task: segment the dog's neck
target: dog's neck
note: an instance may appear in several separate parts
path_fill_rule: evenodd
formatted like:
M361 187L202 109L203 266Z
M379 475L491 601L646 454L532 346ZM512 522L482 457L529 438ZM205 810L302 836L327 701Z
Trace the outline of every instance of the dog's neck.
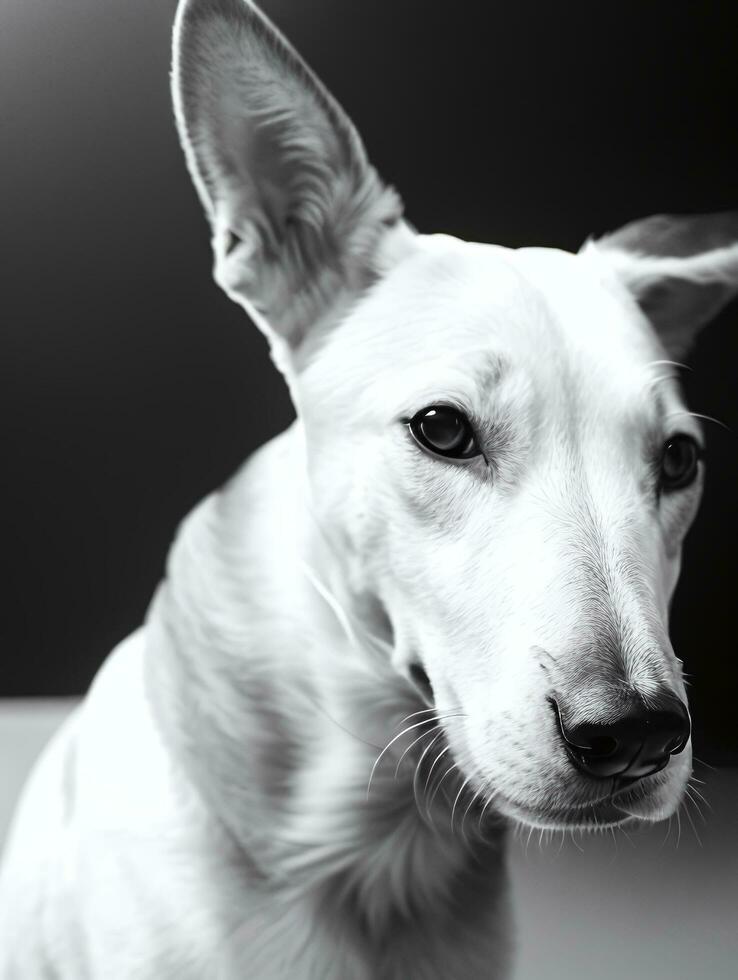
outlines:
M423 777L437 752L428 752L425 770L415 771L420 755L430 740L422 739L399 761L412 741L436 723L422 724L385 751L368 787L370 774L382 749L401 730L403 718L424 708L410 687L385 661L362 650L320 584L332 580L324 550L306 554L305 511L300 502L298 433L293 429L261 451L220 493L207 499L186 521L170 556L167 579L155 599L150 616L150 694L165 738L214 814L222 821L271 888L293 897L310 893L317 902L353 907L365 933L397 935L397 920L422 922L424 913L438 923L444 909L457 916L460 898L474 897L485 910L501 889L503 829L488 820L483 834L478 826L478 808L463 827L466 798L452 821L456 789L453 772L429 804ZM405 722L405 728L429 717L427 712ZM446 768L439 765L430 788Z

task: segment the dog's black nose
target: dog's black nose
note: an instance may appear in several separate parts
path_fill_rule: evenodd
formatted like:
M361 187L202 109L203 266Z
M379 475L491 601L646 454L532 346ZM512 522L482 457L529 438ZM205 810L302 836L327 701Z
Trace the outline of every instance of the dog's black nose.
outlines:
M634 779L650 775L663 769L668 763L670 756L680 753L686 746L690 736L690 719L685 705L674 696L649 709L643 702L632 703L617 718L603 722L588 722L568 726L557 701L552 702L569 757L577 768L588 775L597 778L608 778L619 776Z

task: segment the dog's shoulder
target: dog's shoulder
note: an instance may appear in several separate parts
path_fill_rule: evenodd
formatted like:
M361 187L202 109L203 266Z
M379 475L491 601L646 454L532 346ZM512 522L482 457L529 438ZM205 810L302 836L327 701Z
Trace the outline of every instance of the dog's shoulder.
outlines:
M145 656L150 638L146 627L131 635L109 655L86 698L48 746L25 791L8 845L3 870L4 907L0 911L0 971L1 976L43 976L49 963L67 975L131 978L157 976L207 976L212 951L220 948L246 910L243 890L236 896L235 883L244 879L243 856L201 798L161 735L146 692ZM119 949L112 969L108 959L95 962L99 950ZM216 876L220 884L211 902L201 900Z

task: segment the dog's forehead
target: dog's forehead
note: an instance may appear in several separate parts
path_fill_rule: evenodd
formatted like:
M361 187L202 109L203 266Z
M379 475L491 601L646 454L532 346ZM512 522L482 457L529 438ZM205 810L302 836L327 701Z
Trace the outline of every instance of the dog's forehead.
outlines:
M444 395L442 388L449 380L468 391L493 388L498 380L515 375L526 378L546 399L557 386L591 391L595 402L610 397L623 404L632 403L654 371L650 369L664 354L638 308L617 285L604 279L596 264L583 257L547 248L513 250L497 246L469 243L445 236L418 236L413 251L391 269L335 332L311 372L324 390L328 384L352 392L380 387L390 401L427 389L428 395Z
M418 236L412 253L387 272L366 302L359 304L350 327L354 339L368 342L371 336L394 359L405 351L408 356L452 352L473 344L505 347L513 356L526 357L534 350L588 357L633 361L654 357L659 345L633 301L614 279L605 278L600 267L588 257L548 248L509 249L499 246L465 242L447 235Z

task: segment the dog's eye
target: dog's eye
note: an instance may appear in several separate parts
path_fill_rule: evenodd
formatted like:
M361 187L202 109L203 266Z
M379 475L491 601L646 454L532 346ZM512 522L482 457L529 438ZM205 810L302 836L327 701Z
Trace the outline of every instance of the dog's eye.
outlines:
M679 434L674 436L665 443L662 451L660 477L661 488L665 490L676 490L686 487L694 481L697 475L699 462L702 457L702 450L694 438L685 434Z
M480 451L471 424L463 413L449 406L436 405L425 408L416 414L408 424L411 433L420 446L437 455L457 459L467 459L479 455Z

